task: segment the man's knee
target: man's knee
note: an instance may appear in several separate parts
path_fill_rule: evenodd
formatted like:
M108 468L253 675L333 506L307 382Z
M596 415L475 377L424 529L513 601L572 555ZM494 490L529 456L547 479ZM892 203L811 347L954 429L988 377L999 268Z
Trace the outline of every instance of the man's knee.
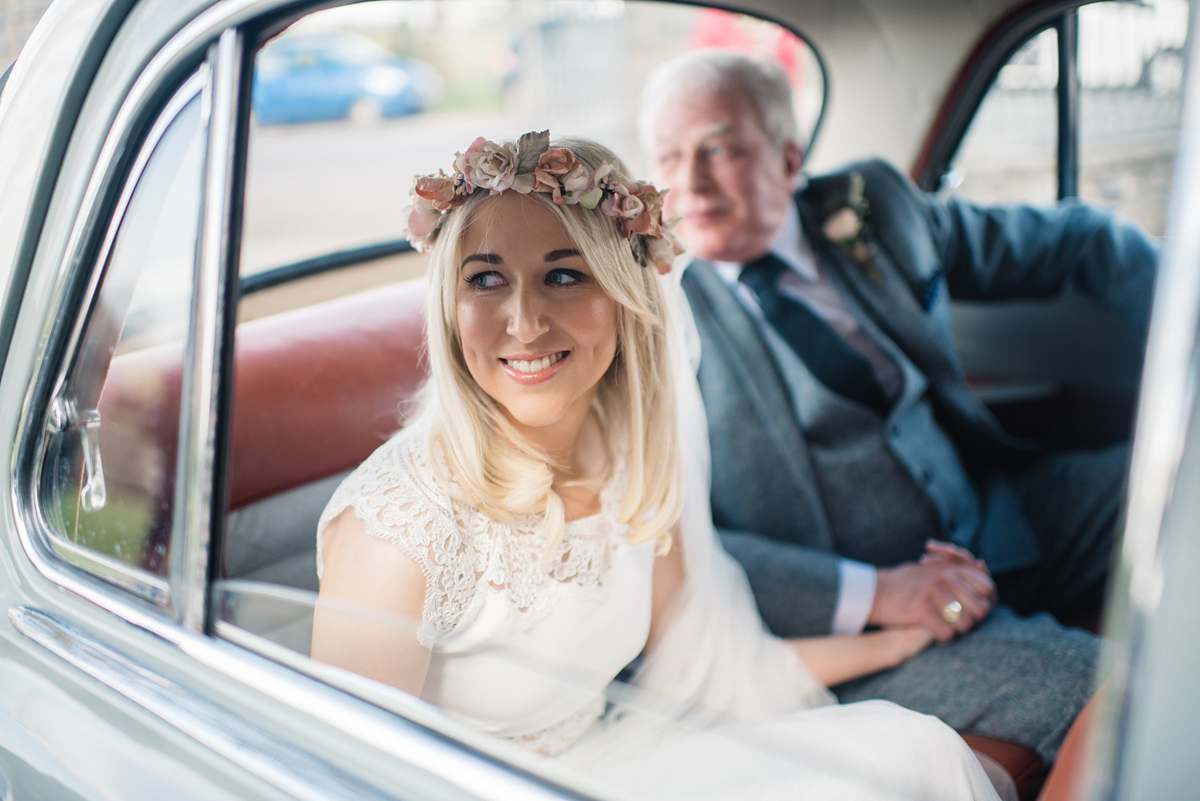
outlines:
M1097 637L1077 629L1065 629L1045 613L1022 619L1005 607L1000 607L978 628L946 646L933 646L900 667L833 688L842 702L883 697L909 708L937 716L954 728L1016 742L1036 751L1046 761L1052 760L1071 722L1093 693L1099 644Z

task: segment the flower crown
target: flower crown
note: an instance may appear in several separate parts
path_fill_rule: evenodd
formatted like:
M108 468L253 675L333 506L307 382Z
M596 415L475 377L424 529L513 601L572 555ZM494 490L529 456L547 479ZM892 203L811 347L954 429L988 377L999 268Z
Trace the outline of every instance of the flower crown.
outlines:
M522 134L515 145L477 138L464 153L455 154L453 175L438 173L415 177L412 204L405 209L408 237L415 248L426 253L435 239L445 213L463 204L472 193L487 190L494 196L511 189L521 194L536 192L551 194L555 203L595 209L614 220L621 235L629 239L634 256L643 267L651 263L664 274L683 249L670 231L674 220L664 221L662 217L664 191L659 191L650 183L631 181L606 161L593 172L569 148L549 147L549 131Z

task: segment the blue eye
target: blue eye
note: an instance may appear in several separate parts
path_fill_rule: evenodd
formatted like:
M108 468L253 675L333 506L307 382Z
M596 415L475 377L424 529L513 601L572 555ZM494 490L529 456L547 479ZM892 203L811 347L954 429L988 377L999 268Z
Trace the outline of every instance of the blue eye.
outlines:
M496 271L483 271L467 278L467 282L473 286L480 289L492 289L504 285L505 282L502 276Z
M580 271L565 269L556 269L547 274L544 282L550 285L563 286L569 286L581 283L585 280L585 276Z

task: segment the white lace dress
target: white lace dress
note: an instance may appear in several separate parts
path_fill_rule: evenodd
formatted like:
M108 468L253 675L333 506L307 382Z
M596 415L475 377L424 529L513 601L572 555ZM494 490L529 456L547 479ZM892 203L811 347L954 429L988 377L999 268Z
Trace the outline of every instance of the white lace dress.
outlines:
M601 513L566 524L562 545L543 568L544 543L535 517L515 523L497 523L473 508L452 500L433 480L423 432L406 428L381 447L339 486L318 523L318 572L325 528L341 511L352 507L372 536L394 543L422 569L428 586L417 637L432 653L422 697L478 730L508 738L546 756L562 752L602 715L606 685L643 649L649 628L653 545L631 546L624 539L627 527L615 524L620 482L612 482L601 492Z
M372 536L394 543L422 568L428 587L417 639L432 651L423 697L462 722L573 766L618 789L652 799L995 799L990 783L960 738L937 720L882 702L822 707L831 699L788 648L762 630L742 574L721 550L709 548L710 526L696 525L705 538L683 541L688 582L671 615L672 624L634 681L649 689L643 697L605 698L610 682L644 647L650 622L653 545L630 546L616 514L625 475L621 469L601 494L600 514L567 524L563 543L544 567L537 519L501 524L450 498L433 480L425 432L412 427L396 435L350 475L333 496L320 521L319 533L345 509L354 509Z

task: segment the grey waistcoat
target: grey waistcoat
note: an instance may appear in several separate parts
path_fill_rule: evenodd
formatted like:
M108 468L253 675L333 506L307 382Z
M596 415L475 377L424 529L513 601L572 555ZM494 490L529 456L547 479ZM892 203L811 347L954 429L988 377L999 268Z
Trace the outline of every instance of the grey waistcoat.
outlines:
M891 565L919 558L930 535L968 545L973 541L980 519L978 496L952 442L934 420L925 377L887 336L874 325L832 274L847 308L902 372L904 386L884 422L871 410L831 390L810 374L796 354L764 319L756 322L786 380L795 412L809 444L813 470L834 543L834 550L843 556L879 565Z

